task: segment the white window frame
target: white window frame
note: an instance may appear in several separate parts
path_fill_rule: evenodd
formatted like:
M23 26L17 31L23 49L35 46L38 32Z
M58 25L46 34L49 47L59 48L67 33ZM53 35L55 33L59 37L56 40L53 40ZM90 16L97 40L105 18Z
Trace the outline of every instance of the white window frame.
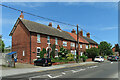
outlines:
M75 51L73 50L71 50L71 52L74 56L75 55Z
M71 47L75 47L75 43L71 42Z
M80 52L80 56L83 56L83 52Z
M25 50L23 50L23 56L25 56Z
M80 44L80 48L83 48L83 46L84 45Z
M47 44L50 44L50 36L47 36ZM49 41L49 42L48 43L48 41Z
M86 45L86 49L88 49L88 45Z
M55 57L57 57L58 57L58 49L55 49L56 52L57 50L57 56L56 55L55 53Z
M58 45L58 38L55 38L55 44Z
M39 47L37 47L37 58L38 56L39 58L38 53L41 53L39 52L38 51L39 48L41 52L41 48Z
M37 34L37 43L41 43L40 38L40 34Z
M67 46L67 41L63 41L63 46Z

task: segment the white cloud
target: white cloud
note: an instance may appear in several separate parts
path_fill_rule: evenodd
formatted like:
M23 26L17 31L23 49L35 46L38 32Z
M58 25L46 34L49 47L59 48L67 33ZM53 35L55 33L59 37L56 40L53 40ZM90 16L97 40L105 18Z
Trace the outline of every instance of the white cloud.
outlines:
M1 2L118 2L120 0L1 0Z
M15 20L13 19L2 18L2 20L0 17L0 23L3 24L15 24L16 18Z
M35 3L30 2L32 3L28 2L9 2L11 3L7 3L5 4L16 6L28 7L32 8L37 7L44 6L45 3L41 2L39 3L35 2Z
M118 27L106 27L104 28L100 29L102 30L111 30L118 29Z

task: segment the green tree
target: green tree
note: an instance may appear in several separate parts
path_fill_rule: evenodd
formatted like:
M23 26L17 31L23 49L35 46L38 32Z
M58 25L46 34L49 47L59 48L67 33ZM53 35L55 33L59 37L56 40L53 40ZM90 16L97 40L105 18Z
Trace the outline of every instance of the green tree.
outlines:
M53 58L55 57L55 51L56 45L54 43L52 46L52 51L50 56Z
M44 54L46 54L46 49L44 47L41 52L40 50L40 56L39 54L40 58L44 58Z
M92 60L97 56L99 55L99 49L95 47L93 47L89 49L86 49L87 56L90 58L92 58Z
M0 41L0 52L4 52L4 49L5 45L3 40L1 38Z
M112 49L112 45L111 44L106 42L107 41L104 41L100 42L100 45L98 47L100 51L100 55L105 56L105 55L109 55L113 53L111 47Z

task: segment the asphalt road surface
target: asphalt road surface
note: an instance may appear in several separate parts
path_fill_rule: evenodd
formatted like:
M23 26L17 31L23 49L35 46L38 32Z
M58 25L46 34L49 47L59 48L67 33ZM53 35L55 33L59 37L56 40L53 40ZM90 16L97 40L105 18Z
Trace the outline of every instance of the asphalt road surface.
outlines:
M118 77L119 79L118 71L119 73L118 68L118 62L103 62L105 63L100 63L96 65L86 66L80 66L65 68L53 70L45 71L41 72L37 72L24 74L11 76L3 77L2 80L50 80L48 79L52 80L50 79L59 80L67 80L65 79L72 80L119 80Z

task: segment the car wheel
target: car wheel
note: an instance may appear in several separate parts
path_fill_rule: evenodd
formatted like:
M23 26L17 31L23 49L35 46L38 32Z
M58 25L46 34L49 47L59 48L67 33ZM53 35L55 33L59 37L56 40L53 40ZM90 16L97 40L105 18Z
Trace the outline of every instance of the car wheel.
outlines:
M43 64L43 67L45 67L45 64Z

